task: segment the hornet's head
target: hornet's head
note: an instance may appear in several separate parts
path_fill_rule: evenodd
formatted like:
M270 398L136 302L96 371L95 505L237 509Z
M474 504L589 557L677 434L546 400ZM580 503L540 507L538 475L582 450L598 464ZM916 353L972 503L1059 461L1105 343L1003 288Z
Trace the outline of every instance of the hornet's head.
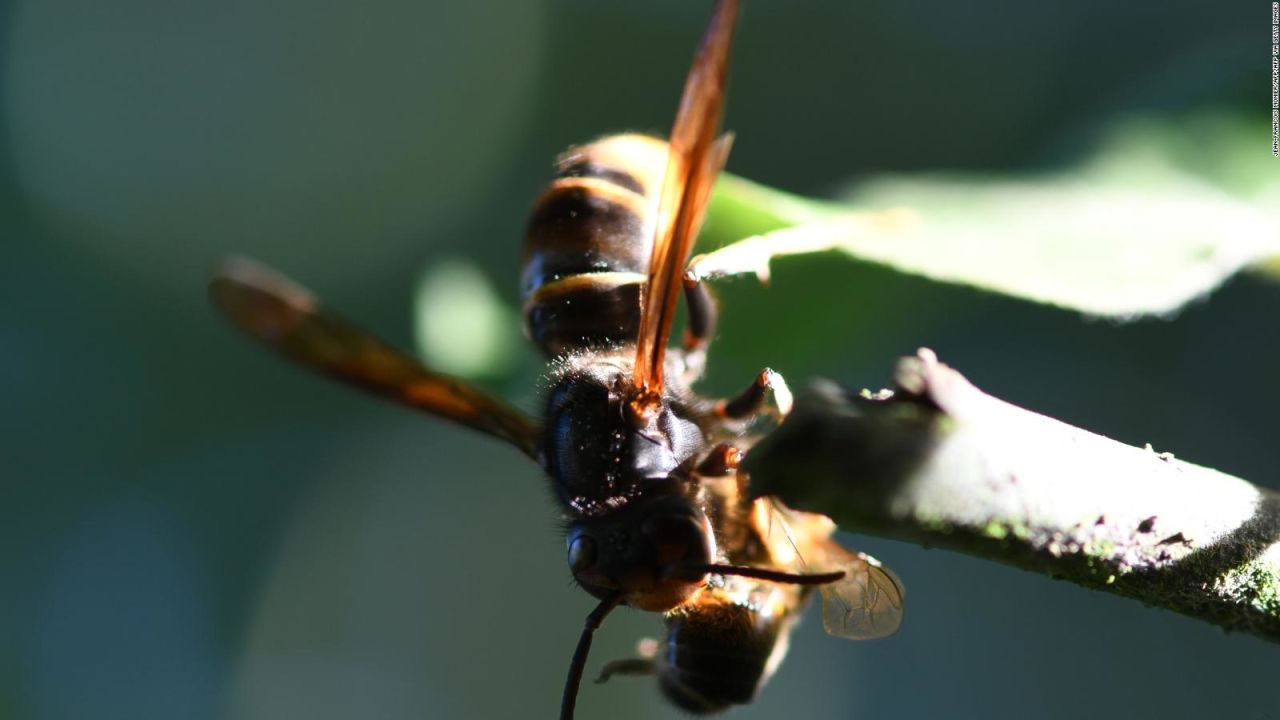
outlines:
M704 583L705 571L698 570L711 564L715 551L714 535L707 515L684 495L671 494L640 499L606 516L579 520L571 525L567 539L568 561L575 580L589 592L601 598L620 590L626 604L642 610L665 611L684 603L700 590Z

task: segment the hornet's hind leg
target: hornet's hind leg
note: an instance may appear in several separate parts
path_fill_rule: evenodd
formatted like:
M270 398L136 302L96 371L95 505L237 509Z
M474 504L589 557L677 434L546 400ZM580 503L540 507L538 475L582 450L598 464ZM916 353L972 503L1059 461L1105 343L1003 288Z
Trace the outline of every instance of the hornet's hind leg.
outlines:
M694 274L687 272L683 279L684 295L688 312L688 319L683 338L683 346L686 369L686 382L691 382L701 376L705 366L706 350L714 331L718 314L716 302L708 287Z
M683 277L684 294L688 311L688 320L683 339L683 345L686 368L686 380L690 381L700 376L705 365L706 349L714 332L718 313L715 298L696 271L691 268ZM766 408L766 402L771 394L774 402L768 409L779 421L789 414L792 404L792 396L782 376L770 368L763 369L753 383L735 397L717 402L714 407L714 415L723 420L740 421L749 420Z

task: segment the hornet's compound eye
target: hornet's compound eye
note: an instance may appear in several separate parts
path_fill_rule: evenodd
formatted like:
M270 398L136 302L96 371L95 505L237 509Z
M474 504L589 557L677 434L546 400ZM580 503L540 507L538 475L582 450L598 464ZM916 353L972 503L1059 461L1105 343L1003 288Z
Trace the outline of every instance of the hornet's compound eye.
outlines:
M598 559L597 542L592 538L584 534L576 534L570 540L568 550L568 563L574 575L590 570L596 566Z
M660 566L670 566L686 563L709 563L711 559L704 529L695 516L681 514L659 515L649 519L642 527L642 533L651 544L655 553L654 561Z

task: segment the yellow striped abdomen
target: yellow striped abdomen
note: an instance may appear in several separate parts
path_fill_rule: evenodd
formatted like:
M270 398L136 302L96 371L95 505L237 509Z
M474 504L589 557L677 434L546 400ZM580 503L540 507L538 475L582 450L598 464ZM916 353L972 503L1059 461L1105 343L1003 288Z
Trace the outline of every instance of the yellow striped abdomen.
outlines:
M578 349L611 347L635 342L639 327L641 288L647 277L653 239L649 218L666 169L667 143L644 135L628 134L608 137L566 153L557 164L557 178L535 203L525 234L522 282L525 332L549 358Z

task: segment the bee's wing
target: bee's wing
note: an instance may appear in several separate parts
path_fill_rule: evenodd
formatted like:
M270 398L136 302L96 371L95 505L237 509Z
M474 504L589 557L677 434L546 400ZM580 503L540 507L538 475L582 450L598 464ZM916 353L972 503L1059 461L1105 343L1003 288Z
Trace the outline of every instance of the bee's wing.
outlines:
M238 326L257 340L302 365L359 388L448 419L507 441L531 457L536 455L540 429L530 418L503 402L458 379L429 370L411 358L321 307L309 292L280 275L250 260L234 259L227 262L209 284L210 300Z
M843 569L846 574L843 579L820 587L823 604L823 624L828 634L849 639L873 639L888 636L897 631L903 619L903 602L905 591L900 581L892 571L864 553L851 553L830 541L832 548L828 556L832 569Z
M668 162L653 224L655 237L643 302L634 377L637 387L647 388L654 396L662 390L664 354L673 319L683 271L717 176L727 157L730 143L729 135L717 138L723 107L729 57L738 7L738 0L717 0L704 36L687 78L677 116L671 132Z
M819 514L792 510L775 498L757 498L752 505L751 522L765 544L771 557L783 567L807 573L842 570L845 574L840 580L819 586L823 602L823 620L826 631L833 636L855 639L874 639L895 633L902 621L905 590L895 574L869 555L848 551L831 537L836 528L830 518Z

